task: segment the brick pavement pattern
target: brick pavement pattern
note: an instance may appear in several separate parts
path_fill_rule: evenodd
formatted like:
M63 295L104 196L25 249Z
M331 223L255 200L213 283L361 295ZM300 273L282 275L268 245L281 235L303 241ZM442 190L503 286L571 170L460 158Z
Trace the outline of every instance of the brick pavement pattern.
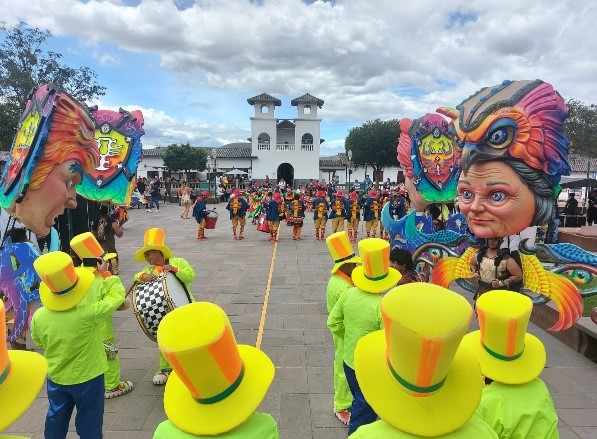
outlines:
M291 228L281 224L261 347L276 364L276 377L259 411L270 413L277 420L281 439L333 439L346 438L347 430L333 415L333 390L332 379L333 345L330 333L326 326L325 292L332 264L325 242L315 242L312 221L307 217L301 241L293 241ZM216 230L206 230L207 241L197 241L197 223L193 220L180 219L182 207L167 202L158 212L147 213L144 209L130 209L123 238L117 240L120 263L120 275L127 290L132 284L132 277L143 265L133 260L134 253L142 244L144 231L150 227L163 227L166 232L166 242L176 256L184 257L196 269L197 277L191 286L195 299L215 302L223 308L229 316L239 343L255 345L259 327L274 245L269 240L269 234L259 232L248 223L243 241L233 241L231 225L224 204L215 205L220 215ZM131 309L114 313L114 322L123 378L133 381L135 388L130 394L105 401L104 433L106 438L150 439L157 425L166 419L163 408L163 386L152 385L152 377L157 367L156 345L143 333ZM560 342L541 329L531 324L529 330L543 341L547 349L547 366L541 376L550 389L560 419L559 427L561 439L597 438L597 365ZM5 432L42 439L47 403L45 387L27 412ZM76 438L73 415L68 438Z

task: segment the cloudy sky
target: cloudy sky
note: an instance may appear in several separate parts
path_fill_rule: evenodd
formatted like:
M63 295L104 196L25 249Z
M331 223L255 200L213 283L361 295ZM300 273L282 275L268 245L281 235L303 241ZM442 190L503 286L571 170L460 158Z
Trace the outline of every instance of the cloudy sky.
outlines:
M505 79L541 79L554 85L565 99L575 98L588 104L597 103L597 2L590 0L420 0L416 1L376 0L313 1L305 0L0 0L1 19L11 26L21 21L53 33L47 48L64 54L64 62L74 67L88 66L99 74L98 82L107 87L107 94L97 102L101 108L141 109L144 115L146 135L142 138L145 147L189 141L193 146L217 146L246 140L250 135L250 118L254 112L246 99L265 92L282 100L282 106L276 109L276 117L293 119L297 112L289 100L308 93L326 101L322 109L322 156L344 151L344 141L350 129L369 120L420 116L441 106L455 106L482 87L494 85Z

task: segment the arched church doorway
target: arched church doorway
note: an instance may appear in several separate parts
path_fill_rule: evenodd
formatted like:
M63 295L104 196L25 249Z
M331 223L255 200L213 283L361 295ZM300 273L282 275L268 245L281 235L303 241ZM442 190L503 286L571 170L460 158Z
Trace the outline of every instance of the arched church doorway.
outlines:
M292 165L288 163L284 163L280 164L277 170L277 179L279 180L283 177L288 186L289 185L293 187L294 187L293 181L294 179L294 169Z

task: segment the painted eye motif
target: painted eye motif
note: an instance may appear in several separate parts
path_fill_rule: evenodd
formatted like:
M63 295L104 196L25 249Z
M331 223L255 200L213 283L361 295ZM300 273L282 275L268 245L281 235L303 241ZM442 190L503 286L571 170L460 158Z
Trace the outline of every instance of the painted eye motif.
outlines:
M593 280L593 276L589 271L580 269L576 269L572 272L571 276L571 280L577 285L585 285L589 283Z
M464 201L471 201L473 198L473 194L472 192L465 189L462 189L459 194L460 198Z
M489 129L485 140L488 145L496 149L502 149L508 147L514 139L516 134L516 126L513 120L507 119L502 119L497 122Z
M432 260L436 261L440 259L442 255L442 254L441 250L435 249L430 249L429 253L431 257Z
M502 202L506 199L506 195L505 193L500 191L496 191L496 192L491 193L490 197L493 202L498 203Z

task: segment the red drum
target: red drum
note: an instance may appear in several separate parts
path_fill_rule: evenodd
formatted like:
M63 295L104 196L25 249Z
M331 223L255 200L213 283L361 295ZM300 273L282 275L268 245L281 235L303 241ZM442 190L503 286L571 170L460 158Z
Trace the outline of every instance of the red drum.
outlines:
M266 219L266 215L262 213L259 217L258 221L257 230L266 233L270 233L270 230L269 225Z
M217 212L213 211L209 211L205 217L205 229L215 229L218 217L218 216Z

